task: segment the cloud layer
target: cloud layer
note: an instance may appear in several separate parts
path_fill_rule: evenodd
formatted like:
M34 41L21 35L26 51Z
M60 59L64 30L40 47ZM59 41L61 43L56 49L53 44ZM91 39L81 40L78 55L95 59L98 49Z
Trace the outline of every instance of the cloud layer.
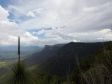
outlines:
M17 0L19 1L14 3L16 4L10 4L5 10L4 8L0 6L0 26L1 24L3 25L1 28L4 33L3 33L3 35L7 35L5 33L10 33L11 31L11 34L8 34L9 37L10 35L15 37L18 34L20 34L23 38L23 43L38 44L40 45L62 43L73 41L78 42L89 42L104 41L108 41L112 40L112 0ZM4 43L2 38L1 37L2 41L0 41L0 42ZM0 32L1 35L2 33L3 32ZM15 34L16 31L16 35Z

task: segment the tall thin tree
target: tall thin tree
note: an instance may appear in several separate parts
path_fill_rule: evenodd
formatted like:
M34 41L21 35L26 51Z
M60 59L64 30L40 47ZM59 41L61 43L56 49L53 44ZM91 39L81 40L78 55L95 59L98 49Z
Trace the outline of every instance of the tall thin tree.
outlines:
M20 64L20 54L21 56L20 47L20 36L18 36L18 61Z
M27 71L24 64L21 62L20 58L21 54L20 49L20 38L18 35L18 59L17 64L15 64L12 68L12 73L11 84L29 84L30 82L29 76L29 72L27 72Z

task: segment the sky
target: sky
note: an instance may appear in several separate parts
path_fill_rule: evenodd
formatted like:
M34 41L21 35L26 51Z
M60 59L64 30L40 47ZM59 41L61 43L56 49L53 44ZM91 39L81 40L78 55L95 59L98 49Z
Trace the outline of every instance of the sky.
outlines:
M112 41L112 0L0 0L0 45L16 45L17 43L17 37L21 35L21 43L25 45L51 45L63 43L71 42L97 42L108 41Z

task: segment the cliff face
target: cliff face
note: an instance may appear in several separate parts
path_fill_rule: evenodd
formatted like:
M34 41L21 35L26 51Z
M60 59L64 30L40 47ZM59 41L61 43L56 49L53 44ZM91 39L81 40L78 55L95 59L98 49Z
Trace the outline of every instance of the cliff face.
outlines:
M76 43L72 42L67 44L48 46L47 44L45 47L41 52L33 54L31 57L26 60L27 63L31 65L36 65L40 66L41 69L47 71L45 72L50 72L52 74L60 74L62 75L69 71L71 72L76 65L77 64L76 62L77 58L78 60L87 59L89 57L93 56L103 48L103 44L105 43Z

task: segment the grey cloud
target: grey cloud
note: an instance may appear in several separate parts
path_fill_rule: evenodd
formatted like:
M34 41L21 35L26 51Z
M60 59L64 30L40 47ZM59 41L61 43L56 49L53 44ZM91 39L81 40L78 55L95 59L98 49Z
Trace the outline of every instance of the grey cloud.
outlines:
M19 5L11 7L13 8L19 12L20 12L27 15L28 13L29 12L35 15L35 18L24 21L19 24L20 28L26 30L33 28L38 29L42 29L46 32L45 33L46 38L43 40L38 39L38 42L41 44L49 44L49 42L53 44L55 43L59 43L73 41L73 40L82 41L101 41L101 39L99 39L104 37L105 40L112 40L111 37L111 35L112 33L108 34L109 33L102 33L98 31L100 31L108 29L111 31L112 27L112 0L20 0L20 1ZM37 13L36 11L33 10L39 10L37 9L41 9L43 10L39 12L41 13ZM12 6L9 6L9 10L10 12L10 7ZM96 35L93 35L94 34ZM107 35L104 35L105 34Z

